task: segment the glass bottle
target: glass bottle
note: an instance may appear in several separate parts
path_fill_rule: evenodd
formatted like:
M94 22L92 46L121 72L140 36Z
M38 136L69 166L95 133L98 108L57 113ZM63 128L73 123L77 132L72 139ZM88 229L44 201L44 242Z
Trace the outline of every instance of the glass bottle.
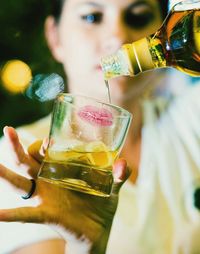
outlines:
M166 18L161 27L155 34L151 35L129 44L124 44L115 54L103 57L101 62L102 66L102 69L104 73L105 80L115 77L125 75L130 76L134 76L142 72L153 69L158 68L173 67L192 76L200 76L200 0L186 0L180 2L174 6Z

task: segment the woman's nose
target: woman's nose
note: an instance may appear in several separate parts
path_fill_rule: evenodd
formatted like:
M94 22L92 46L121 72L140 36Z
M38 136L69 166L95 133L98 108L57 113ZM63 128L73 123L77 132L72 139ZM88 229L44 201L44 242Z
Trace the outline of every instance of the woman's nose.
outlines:
M112 25L108 26L107 29L107 37L104 42L104 50L106 54L112 53L119 49L124 43L131 42L128 38L131 36L128 34L128 30L126 26L122 21L117 21L119 22L112 22Z

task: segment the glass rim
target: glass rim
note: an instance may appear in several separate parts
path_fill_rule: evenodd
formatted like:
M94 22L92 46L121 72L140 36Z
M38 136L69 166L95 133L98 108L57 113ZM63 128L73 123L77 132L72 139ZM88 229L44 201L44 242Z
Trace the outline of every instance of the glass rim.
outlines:
M59 93L56 98L55 102L57 102L58 99L63 96L65 97L69 96L67 97L74 97L72 98L78 97L91 100L91 101L104 105L108 106L117 110L119 110L126 115L122 116L114 116L114 118L128 118L132 119L132 115L128 110L124 109L123 108L113 104L109 103L103 102L97 99L92 97L79 94L67 93L63 92L65 93ZM64 103L68 103L70 102L64 101L63 101Z

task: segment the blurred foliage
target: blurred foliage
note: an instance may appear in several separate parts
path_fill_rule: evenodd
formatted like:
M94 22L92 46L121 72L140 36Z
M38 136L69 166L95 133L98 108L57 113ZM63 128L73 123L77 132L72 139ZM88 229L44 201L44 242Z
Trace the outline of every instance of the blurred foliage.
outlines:
M0 17L1 30L0 31L0 69L8 60L15 59L19 59L25 62L30 66L33 75L40 73L50 73L55 72L64 77L64 73L61 65L55 62L50 53L45 41L43 28L45 19L49 12L50 8L50 1L44 0L9 0L3 1L1 0ZM20 94L16 95L13 95L4 90L0 82L0 135L2 135L2 128L6 125L11 125L15 127L24 124L32 122L48 114L52 108L52 102L48 103L40 103L36 101L32 101Z

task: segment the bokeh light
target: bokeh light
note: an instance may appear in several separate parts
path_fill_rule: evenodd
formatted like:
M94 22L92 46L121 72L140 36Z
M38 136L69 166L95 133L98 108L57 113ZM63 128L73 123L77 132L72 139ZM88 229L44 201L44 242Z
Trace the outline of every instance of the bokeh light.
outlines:
M30 67L24 62L20 60L10 60L4 65L0 73L2 84L5 90L6 90L11 93L15 94L18 93L22 93L26 88L30 82L32 78L32 73Z

